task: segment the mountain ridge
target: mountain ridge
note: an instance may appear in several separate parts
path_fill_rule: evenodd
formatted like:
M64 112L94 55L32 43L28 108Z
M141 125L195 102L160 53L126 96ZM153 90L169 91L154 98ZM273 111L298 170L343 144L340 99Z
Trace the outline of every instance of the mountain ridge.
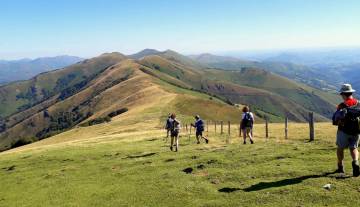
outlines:
M62 69L43 73L29 80L16 82L0 87L0 122L0 150L8 149L26 143L40 140L72 128L110 121L110 114L117 116L127 116L127 114L141 113L141 109L145 109L151 103L156 109L158 102L154 101L167 97L176 97L175 107L169 106L168 111L175 111L187 119L194 114L200 114L208 119L221 118L215 111L223 110L222 116L235 121L239 119L241 111L233 105L250 104L259 122L266 117L273 121L282 121L285 115L292 121L303 122L307 120L309 110L314 110L316 121L327 121L331 110L335 106L329 102L321 92L259 68L244 68L239 71L231 71L207 68L202 64L188 57L171 50L167 50L159 53L147 55L137 60L117 52L103 54L97 57L85 60ZM192 108L190 103L194 101L199 103ZM218 109L211 111L207 111L202 105L210 109ZM158 120L165 115L159 114ZM136 124L138 120L129 120ZM312 106L311 102L318 103Z

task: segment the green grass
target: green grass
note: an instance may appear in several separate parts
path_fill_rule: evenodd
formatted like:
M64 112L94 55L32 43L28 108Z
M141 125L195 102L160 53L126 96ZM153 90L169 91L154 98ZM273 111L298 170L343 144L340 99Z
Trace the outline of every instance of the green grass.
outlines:
M336 179L335 175L323 175L335 169L335 148L333 141L318 131L318 140L312 143L304 142L305 137L296 132L296 128L291 128L290 140L284 141L276 131L271 131L270 140L266 141L260 134L256 134L257 138L255 145L242 145L238 138L232 137L230 145L225 143L226 136L215 135L211 132L212 143L208 145L196 145L193 136L190 143L187 135L184 131L179 153L169 151L168 144L164 142L161 132L152 133L140 139L134 134L122 139L116 138L110 139L105 142L89 141L50 147L44 146L39 149L27 150L0 155L0 206L192 206L351 206L360 205L359 194L360 178ZM330 182L334 187L329 191L321 187ZM182 170L190 167L195 170L190 174L186 174ZM227 193L218 191L222 189L231 189L235 191ZM350 160L347 158L346 169L350 172ZM259 124L257 131L262 128Z

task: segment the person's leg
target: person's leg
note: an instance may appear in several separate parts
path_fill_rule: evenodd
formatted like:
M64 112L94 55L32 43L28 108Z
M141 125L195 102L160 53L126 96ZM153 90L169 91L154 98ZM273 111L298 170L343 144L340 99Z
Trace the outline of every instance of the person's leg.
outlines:
M197 144L200 144L200 140L201 136L197 131L196 134Z
M338 166L337 171L338 173L342 173L346 172L344 170L343 159L344 161L344 149L348 148L349 146L347 134L339 130L337 132L336 142L337 148L337 166Z
M247 137L246 129L241 129L243 133L243 144L246 144L246 135Z
M255 143L254 142L253 139L253 135L252 130L250 127L248 130L248 135L250 139L251 144Z
M339 147L337 149L337 160L338 166L343 166L344 154L344 149Z
M350 149L350 153L353 160L354 161L358 160L359 158L359 153L357 148L353 148L355 149Z
M358 162L359 156L358 149L356 148L351 148L350 151L352 159L353 159L352 164L353 172L353 176L356 177L360 176L360 171L359 160Z
M352 159L353 176L356 177L360 176L360 172L359 159L358 145L359 141L359 136L357 135L351 137L349 143L350 141L350 147L349 145L350 152Z
M173 150L174 138L175 138L172 134L171 136L171 143L170 147L171 151Z
M205 141L208 145L209 142L209 139L205 136L201 135L201 136Z
M178 151L179 143L179 135L177 135L176 138L176 153Z

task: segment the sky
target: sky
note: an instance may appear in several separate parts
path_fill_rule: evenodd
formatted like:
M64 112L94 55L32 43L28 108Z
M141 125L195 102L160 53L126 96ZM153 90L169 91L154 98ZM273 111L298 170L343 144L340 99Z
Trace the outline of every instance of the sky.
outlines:
M349 46L360 46L360 0L203 0L0 0L0 59L34 58L43 56L68 55L74 55L84 57L92 57L102 53L116 51L126 54L134 53L146 48L152 48L160 50L170 49L187 54L193 54L207 52L235 51L240 50L263 50L289 48L303 48Z

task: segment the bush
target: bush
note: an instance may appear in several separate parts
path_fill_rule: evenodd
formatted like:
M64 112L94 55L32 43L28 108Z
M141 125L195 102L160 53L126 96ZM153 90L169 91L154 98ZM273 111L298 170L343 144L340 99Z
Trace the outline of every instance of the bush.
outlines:
M110 114L107 115L111 118L126 112L128 111L128 108L122 108L118 110L110 113Z
M11 148L14 148L26 145L32 143L32 140L27 140L22 139L18 140L15 142L11 144Z
M107 116L105 117L101 117L94 119L88 121L80 125L82 127L91 126L107 122L110 122L111 121L111 117Z

